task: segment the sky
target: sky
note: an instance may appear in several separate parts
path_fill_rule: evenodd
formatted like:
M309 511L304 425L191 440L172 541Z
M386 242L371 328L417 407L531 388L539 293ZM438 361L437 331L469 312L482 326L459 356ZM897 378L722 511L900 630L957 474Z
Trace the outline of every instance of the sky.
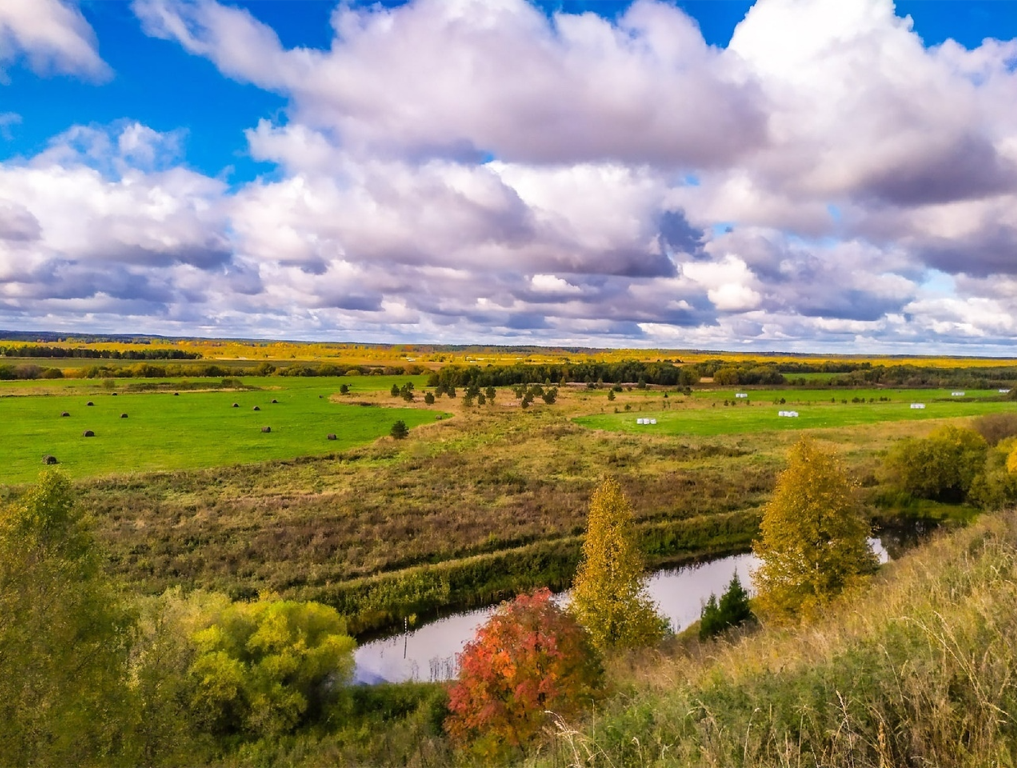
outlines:
M0 329L404 343L484 343L885 354L1015 355L1017 336L1017 0L415 0L364 3L353 0L0 0Z

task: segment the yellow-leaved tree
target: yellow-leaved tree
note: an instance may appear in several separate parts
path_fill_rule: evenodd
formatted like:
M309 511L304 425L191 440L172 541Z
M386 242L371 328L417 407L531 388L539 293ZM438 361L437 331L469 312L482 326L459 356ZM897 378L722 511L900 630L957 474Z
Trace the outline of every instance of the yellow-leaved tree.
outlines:
M790 450L788 467L779 475L774 493L764 510L760 537L752 547L762 563L753 574L759 612L777 619L810 614L875 569L878 562L867 541L871 529L856 501L850 482L835 457L820 450L810 438L803 438Z
M635 539L632 510L618 483L611 479L605 479L591 498L587 532L581 562L574 581L570 610L589 632L596 647L600 650L648 645L659 640L667 630L667 620L658 615L645 590L644 562Z

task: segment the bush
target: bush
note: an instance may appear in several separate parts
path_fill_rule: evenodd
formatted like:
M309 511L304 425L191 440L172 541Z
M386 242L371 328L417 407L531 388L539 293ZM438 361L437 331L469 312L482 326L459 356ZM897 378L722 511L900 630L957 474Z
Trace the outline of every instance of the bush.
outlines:
M891 448L884 464L891 484L913 497L948 502L961 502L966 498L974 480L984 467L987 450L986 441L975 430L946 426L934 432L925 439L908 438L900 441Z
M390 432L391 436L396 439L403 439L409 435L409 429L403 420L397 420L393 425Z
M211 625L192 637L199 651L189 671L195 687L190 704L207 730L215 734L244 733L259 736L289 733L319 713L330 692L349 679L353 670L354 641L346 635L345 623L334 608L314 603L272 600L261 600L256 602L230 604L222 610Z
M520 751L538 735L542 726L549 722L547 711L566 719L574 718L600 696L604 672L589 635L576 621L553 602L549 590L543 589L528 596L524 595L502 605L459 656L460 676L449 692L449 716L445 725L452 738L486 761L504 759L514 750Z

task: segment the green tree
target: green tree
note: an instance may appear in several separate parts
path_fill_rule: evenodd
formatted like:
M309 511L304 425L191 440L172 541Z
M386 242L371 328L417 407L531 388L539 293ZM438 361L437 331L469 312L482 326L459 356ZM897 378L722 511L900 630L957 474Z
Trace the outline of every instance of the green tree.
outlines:
M449 692L449 717L446 721L446 728L454 740L470 746L475 755L489 761L504 758L513 750L520 750L535 737L548 721L548 710L565 719L577 716L600 695L603 683L603 669L588 632L571 616L554 603L548 590L544 589L503 604L464 649L459 658L460 668L458 680Z
M320 604L278 600L260 600L252 603L223 603L208 626L191 636L198 651L188 673L193 685L190 707L205 730L218 736L241 733L253 736L277 736L291 732L302 724L315 720L334 691L349 679L352 672L355 643L347 634L344 621L333 608Z
M435 396L430 392L426 392L424 396L424 400L425 404L429 405L433 405L435 402Z
M760 537L752 546L761 563L753 575L759 608L777 618L810 614L876 567L877 560L867 541L870 529L855 498L847 477L835 457L821 451L810 438L802 438L790 451L788 466L778 477L775 490L763 513Z
M391 436L396 439L403 439L409 435L409 429L403 420L397 420L393 425L390 431Z
M718 602L716 596L712 594L701 612L699 634L700 639L704 640L717 635L731 627L738 626L755 618L750 606L748 594L742 585L737 575L734 574L731 581Z
M57 471L47 470L21 499L0 511L0 756L6 765L95 765L129 761L130 741L127 735L132 708L127 678L127 660L133 634L133 621L112 581L104 573L104 561L92 535L89 523L75 501L69 481Z
M657 614L645 590L644 563L636 541L631 507L616 481L606 478L593 494L590 505L587 533L582 550L582 559L574 580L571 609L581 624L588 629L596 646L601 649L647 645L659 640L667 630L667 621Z
M401 391L397 384L393 383L391 388L390 393L392 397L400 397Z

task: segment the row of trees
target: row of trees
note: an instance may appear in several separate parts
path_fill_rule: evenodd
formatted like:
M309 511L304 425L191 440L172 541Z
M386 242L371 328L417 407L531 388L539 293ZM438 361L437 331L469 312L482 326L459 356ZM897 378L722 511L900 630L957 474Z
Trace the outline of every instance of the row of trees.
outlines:
M126 350L32 345L20 345L0 346L0 357L33 358L109 359L118 360L190 360L202 358L200 353L171 348L130 349Z

